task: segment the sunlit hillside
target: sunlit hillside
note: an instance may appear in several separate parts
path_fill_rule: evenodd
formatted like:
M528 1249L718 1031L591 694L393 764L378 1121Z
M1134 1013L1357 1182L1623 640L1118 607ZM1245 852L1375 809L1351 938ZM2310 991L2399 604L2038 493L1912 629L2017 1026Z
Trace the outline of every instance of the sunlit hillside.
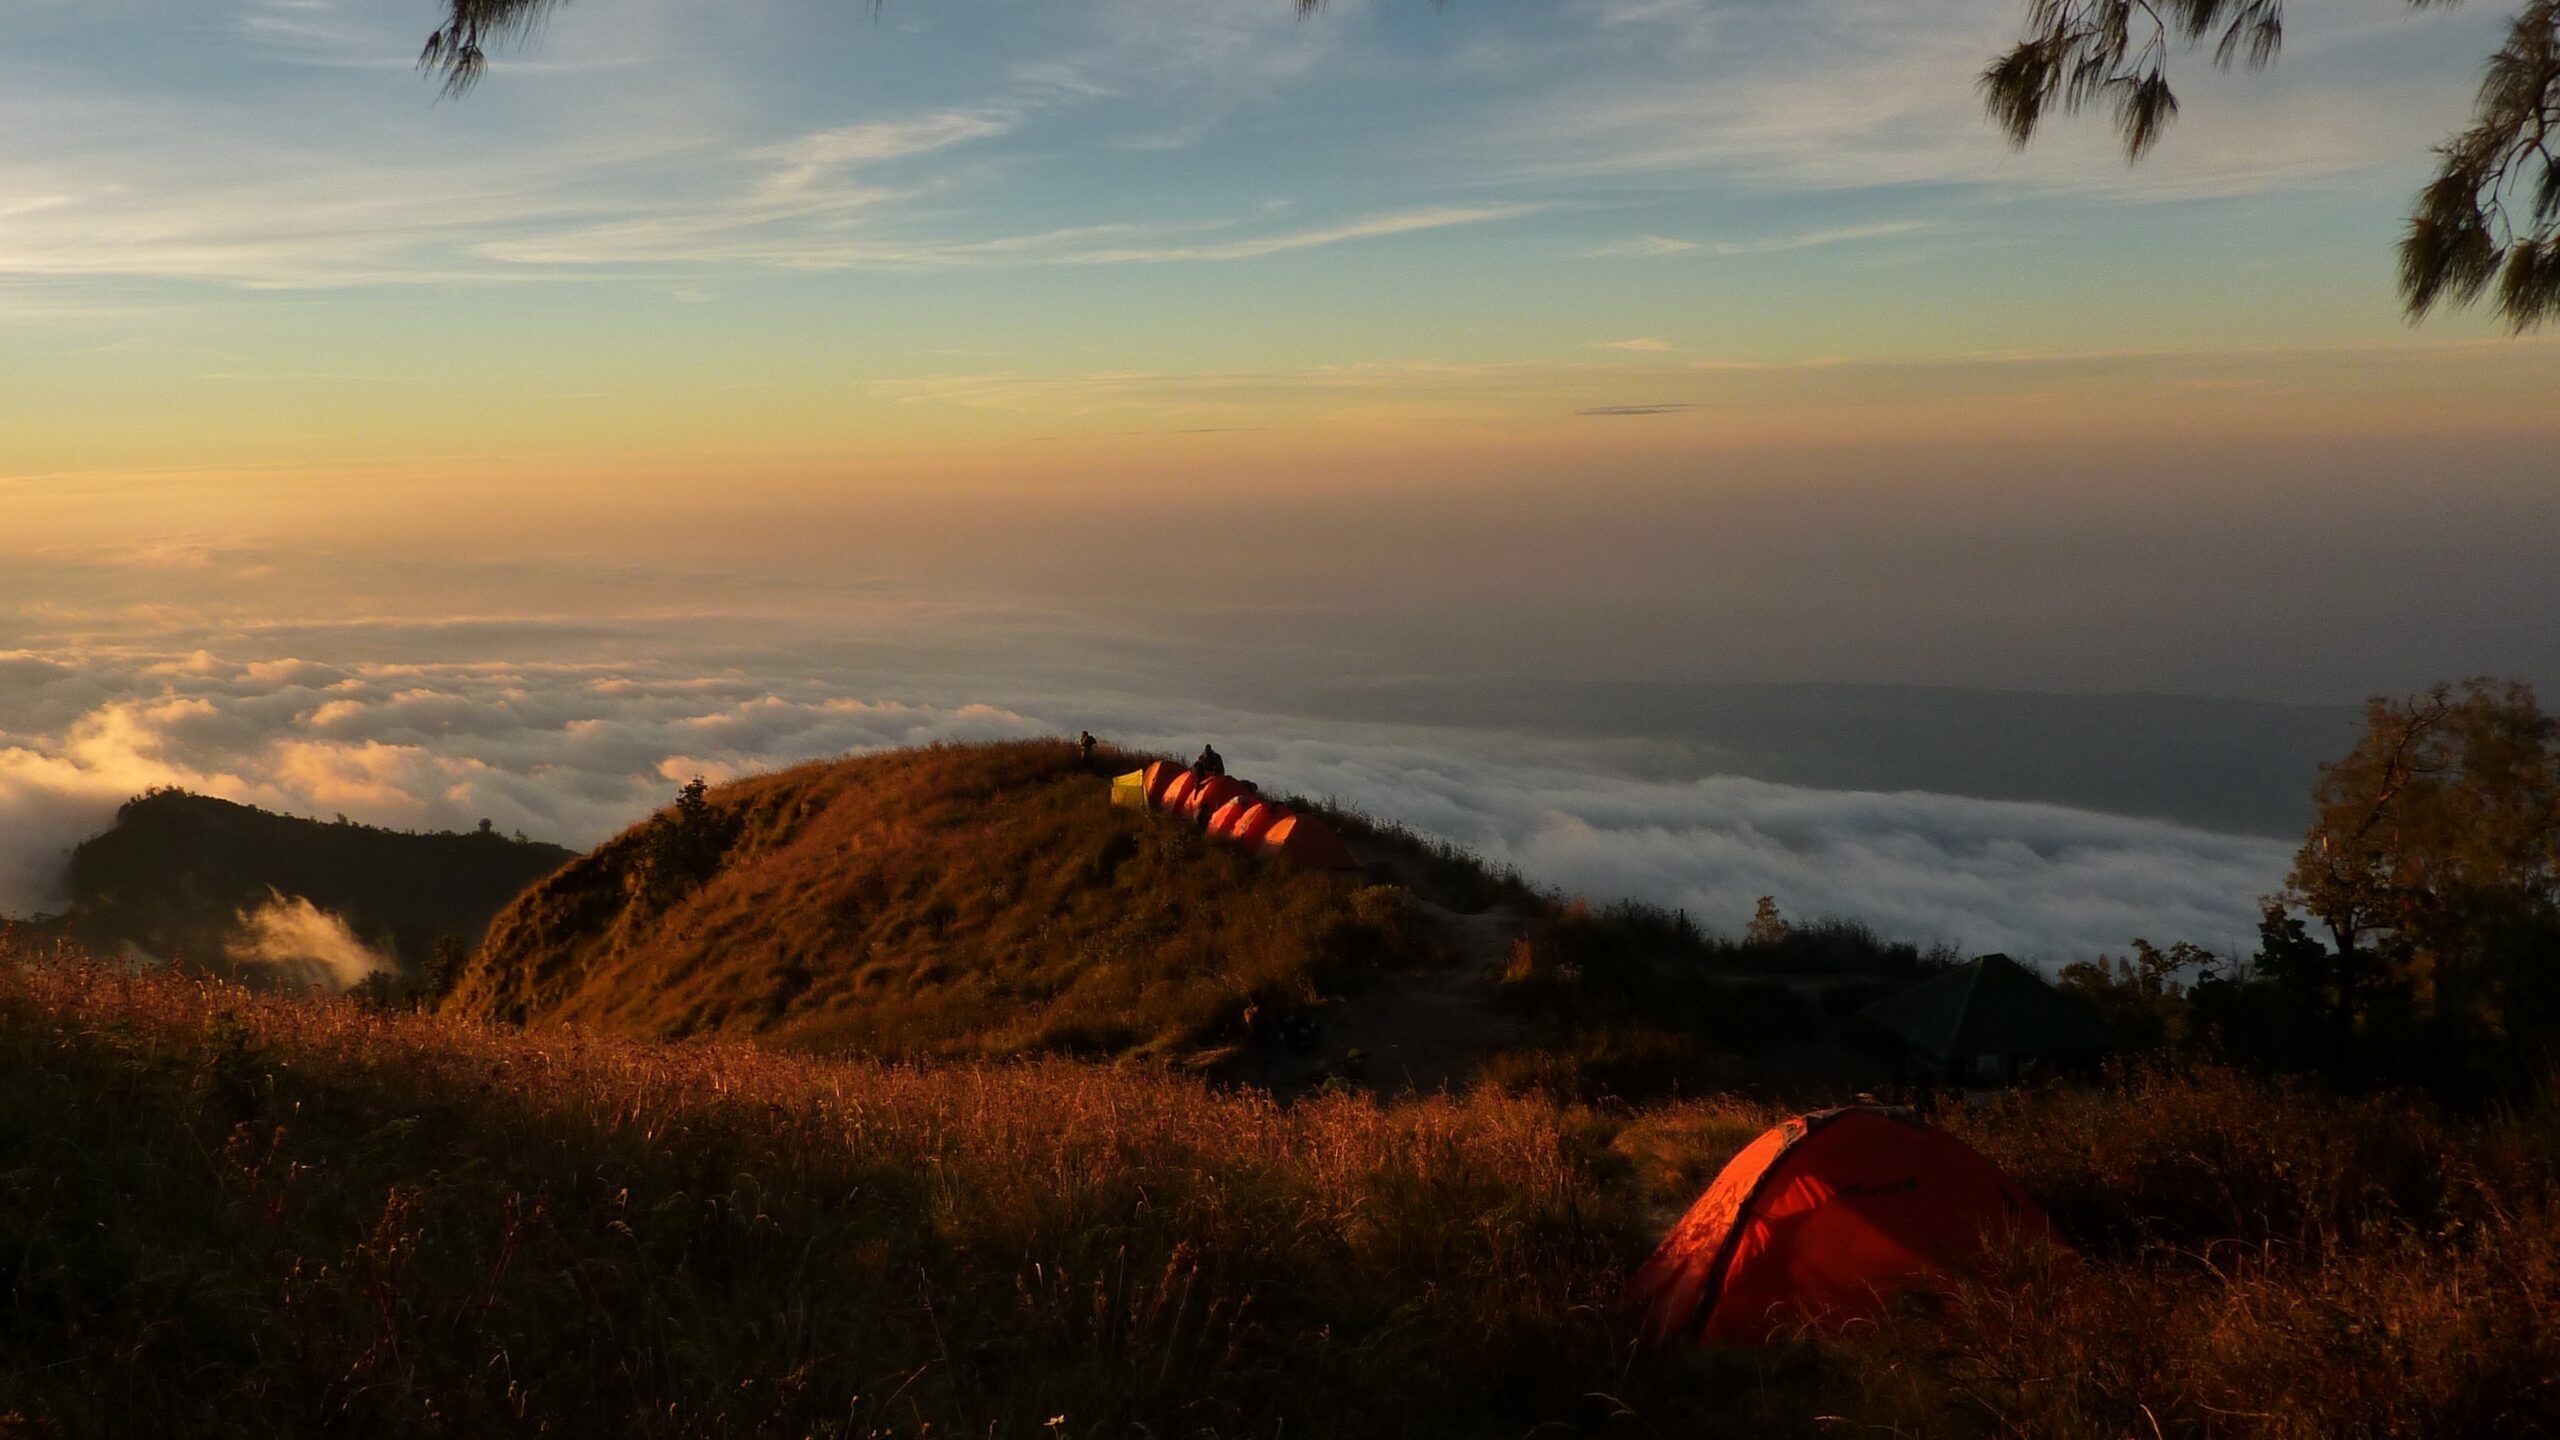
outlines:
M1846 925L1809 925L1757 944L1713 939L1685 916L1628 904L1592 910L1394 826L1335 812L1361 868L1335 875L1249 854L1176 817L1113 807L1106 777L1138 760L1045 741L913 749L808 764L707 790L628 830L537 883L502 914L444 1007L463 1017L583 1024L652 1037L717 1035L806 1052L949 1058L1050 1054L1164 1061L1283 1089L1330 1081L1433 1091L1491 1073L1518 1087L1571 1096L1651 1096L1771 1079L1791 1092L1844 1097L1881 1074L1843 1020L1853 1006L1943 960Z
M447 1005L458 1014L517 1020L566 1020L655 1035L730 1034L795 1048L909 1056L999 1055L1036 1051L1190 1059L1245 1039L1249 1009L1273 1019L1318 1002L1350 972L1428 960L1409 891L1262 861L1204 838L1196 826L1109 806L1104 771L1136 762L1104 756L1089 765L1065 741L919 749L805 765L736 782L626 831L538 884L500 915Z

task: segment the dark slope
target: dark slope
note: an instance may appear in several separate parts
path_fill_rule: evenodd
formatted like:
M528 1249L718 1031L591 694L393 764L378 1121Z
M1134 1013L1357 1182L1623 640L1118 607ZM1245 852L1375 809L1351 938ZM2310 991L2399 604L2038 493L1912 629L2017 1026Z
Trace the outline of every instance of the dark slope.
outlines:
M72 903L59 928L100 953L114 953L131 944L159 956L216 966L242 915L279 895L304 899L342 918L360 941L396 959L412 977L422 972L437 938L450 935L475 943L496 913L527 886L574 856L562 847L492 834L410 833L282 815L221 799L162 790L131 800L119 810L114 827L74 849L67 877Z

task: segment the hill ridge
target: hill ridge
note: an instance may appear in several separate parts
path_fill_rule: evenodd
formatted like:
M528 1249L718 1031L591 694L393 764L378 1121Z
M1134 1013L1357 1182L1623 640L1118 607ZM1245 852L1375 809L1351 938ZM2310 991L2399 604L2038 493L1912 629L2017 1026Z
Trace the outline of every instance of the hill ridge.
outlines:
M1878 1078L1841 1017L1941 960L1844 924L1799 926L1772 944L1707 937L1686 916L1630 903L1595 908L1539 891L1443 843L1335 806L1291 799L1338 830L1358 869L1331 874L1254 856L1173 815L1111 804L1111 778L1155 758L1106 749L1087 760L1065 739L922 747L821 760L698 790L545 877L501 912L445 1003L452 1014L522 1023L574 1023L656 1037L716 1036L797 1051L914 1060L1062 1055L1174 1065L1289 1094L1329 1083L1432 1091L1481 1081L1579 1096L1691 1093L1771 1074L1789 1089L1843 1097Z
M490 919L528 884L574 856L567 848L495 832L404 832L346 820L322 821L178 789L154 789L125 802L110 829L74 847L65 870L71 905L44 925L105 954L136 948L162 960L183 957L191 964L218 970L235 968L246 917L297 900L410 978L424 975L438 940L449 935L467 947L477 942Z
M462 1013L514 1020L573 1019L660 1035L743 1034L805 1050L855 1049L903 1058L1043 1052L1201 1060L1245 1039L1260 1013L1317 1003L1328 980L1349 967L1415 960L1424 941L1402 889L1264 864L1211 843L1193 826L1109 806L1106 777L1132 762L1116 750L1086 761L1065 741L1019 741L973 746L932 746L803 764L726 784L613 837L535 886L499 915L447 1004Z

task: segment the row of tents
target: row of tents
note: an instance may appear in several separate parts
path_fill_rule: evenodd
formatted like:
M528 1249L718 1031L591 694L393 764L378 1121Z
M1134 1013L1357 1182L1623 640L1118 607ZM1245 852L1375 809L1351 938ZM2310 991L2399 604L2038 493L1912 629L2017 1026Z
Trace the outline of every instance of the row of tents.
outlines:
M1319 818L1262 796L1252 782L1193 770L1161 759L1113 780L1112 803L1123 807L1173 815L1202 826L1210 836L1269 858L1285 858L1312 869L1334 871L1356 870L1357 864L1339 835Z

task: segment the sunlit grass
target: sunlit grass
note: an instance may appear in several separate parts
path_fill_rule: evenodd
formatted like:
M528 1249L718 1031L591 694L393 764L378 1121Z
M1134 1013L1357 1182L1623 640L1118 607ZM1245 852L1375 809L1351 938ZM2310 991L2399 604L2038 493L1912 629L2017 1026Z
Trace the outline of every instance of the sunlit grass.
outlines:
M1053 1060L904 1066L364 1009L80 962L0 964L0 1263L8 1277L0 1410L33 1433L1192 1436L1631 1434L2183 1435L2528 1434L2560 1422L2552 1108L2459 1123L2404 1099L2340 1101L2215 1071L2040 1093L1946 1118L2051 1204L2076 1254L2007 1256L2002 1279L1842 1336L1762 1355L1639 1356L1609 1302L1663 1224L1772 1113L1742 1100L1598 1110L1480 1092L1396 1103L1329 1094L1288 1106L1148 1067Z
M1103 775L1138 762L1106 753L1090 765L1063 740L911 749L801 765L710 791L708 813L734 837L713 874L668 896L645 885L649 826L624 833L540 883L499 916L448 1008L498 1019L570 1019L647 1035L751 1035L774 1047L907 1058L959 1058L1045 1052L1093 1057L1194 1055L1240 1039L1249 1005L1274 1016L1313 1003L1360 968L1395 961L1414 941L1396 911L1356 905L1356 883L1243 854L1174 819L1110 807Z

